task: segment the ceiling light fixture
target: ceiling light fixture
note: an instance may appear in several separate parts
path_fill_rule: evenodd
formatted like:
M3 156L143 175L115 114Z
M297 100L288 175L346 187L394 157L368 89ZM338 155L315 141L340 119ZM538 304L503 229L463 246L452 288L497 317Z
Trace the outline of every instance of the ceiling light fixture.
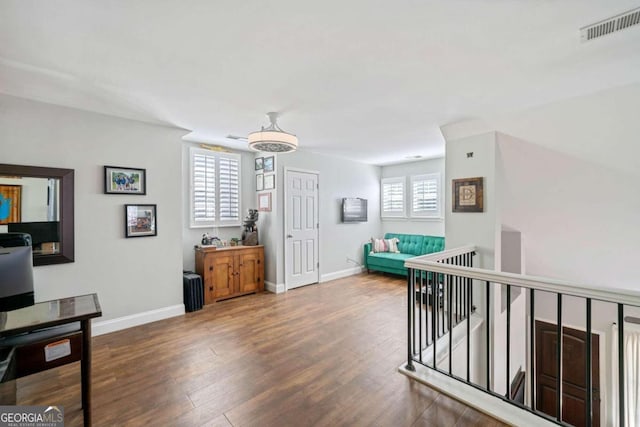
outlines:
M295 151L298 146L298 139L295 135L285 132L278 126L277 122L278 112L269 112L267 115L271 123L267 128L263 127L260 131L253 132L248 135L249 148L257 151L282 153Z

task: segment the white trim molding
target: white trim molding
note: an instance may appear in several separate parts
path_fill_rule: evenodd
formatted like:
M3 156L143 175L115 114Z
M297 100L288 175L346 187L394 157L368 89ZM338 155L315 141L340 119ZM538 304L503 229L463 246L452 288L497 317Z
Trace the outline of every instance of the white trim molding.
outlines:
M97 336L149 323L186 314L184 304L170 306L135 314L121 317L104 321L92 322L92 336Z
M320 171L316 170L312 170L294 167L286 166L285 165L284 170L285 172L289 171L296 172L307 173L311 174L315 174L320 175Z
M640 292L623 289L608 288L604 289L586 285L581 285L560 280L542 277L500 272L490 270L439 263L437 260L442 260L462 253L466 253L475 250L475 246L467 246L459 248L411 258L405 261L404 267L451 275L464 277L485 282L508 284L526 288L531 288L537 291L544 291L579 297L588 298L609 302L636 306L640 306Z
M362 273L364 271L364 267L358 266L338 271L320 275L320 283L322 283L354 275Z
M273 282L265 281L265 290L269 292L277 294L284 293L286 290L285 284L283 283L275 285Z
M461 382L446 375L415 363L416 372L408 371L404 364L399 367L399 371L405 375L458 400L467 405L475 409L510 425L525 426L556 426L558 425L517 407L500 399Z

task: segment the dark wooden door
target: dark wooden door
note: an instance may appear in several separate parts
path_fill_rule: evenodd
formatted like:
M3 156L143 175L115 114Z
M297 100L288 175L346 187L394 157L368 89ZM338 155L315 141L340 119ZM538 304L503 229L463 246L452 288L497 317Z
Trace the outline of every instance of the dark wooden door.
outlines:
M563 421L571 425L580 426L586 425L586 403L587 392L586 379L586 332L563 327L563 336L562 385L563 389L562 404ZM536 409L556 418L556 389L557 367L556 359L557 337L557 325L536 320ZM593 426L598 427L600 423L599 351L599 336L592 333L592 354Z

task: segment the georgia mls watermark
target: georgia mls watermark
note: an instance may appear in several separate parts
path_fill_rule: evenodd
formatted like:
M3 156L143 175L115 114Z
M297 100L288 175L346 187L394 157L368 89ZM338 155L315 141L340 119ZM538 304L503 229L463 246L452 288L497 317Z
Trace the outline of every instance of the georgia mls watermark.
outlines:
M61 406L21 406L0 406L0 427L64 427L64 408Z

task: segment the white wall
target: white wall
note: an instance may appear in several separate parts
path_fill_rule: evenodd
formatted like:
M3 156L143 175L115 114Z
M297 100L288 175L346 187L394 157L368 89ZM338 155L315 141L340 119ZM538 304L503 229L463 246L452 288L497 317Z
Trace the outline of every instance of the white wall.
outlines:
M186 132L173 128L157 126L6 96L0 94L0 150L2 163L75 169L75 263L35 267L35 294L38 301L96 292L102 305L103 316L99 321L182 304L182 209L181 136ZM104 180L103 165L147 168L147 196L103 195ZM124 204L158 204L158 236L128 239L124 238Z
M194 245L201 244L202 234L207 233L211 236L216 236L223 240L229 240L234 237L241 239L243 226L192 228L190 226L190 147L200 147L199 143L182 142L182 196L181 200L183 225L182 231L183 235L182 245L183 255L183 270L195 271L195 258ZM257 200L255 191L253 153L238 151L241 156L241 175L240 179L241 191L241 201L240 211L242 220L246 215L247 209L256 207Z
M425 218L386 218L382 219L382 233L395 233L420 234L435 236L445 236L444 211L448 205L444 195L441 199L443 206L442 217L437 219ZM410 183L409 178L413 175L440 173L442 181L444 184L445 172L445 159L444 157L419 161L397 164L381 167L381 178L398 177L407 177L407 190ZM409 198L407 198L406 212L409 212L410 206Z
M520 369L528 373L527 361L529 352L528 353L527 339L529 335L528 323L527 300L526 290L512 285L511 290L511 310L510 325L511 329L510 340L510 379L514 378ZM524 257L522 253L522 236L520 232L503 226L500 233L501 271L517 274L525 274ZM502 339L506 348L506 330L507 286L496 284L495 289L501 291L500 302L499 324L504 325L505 334ZM530 386L525 392L525 397L528 393Z
M495 134L491 132L484 134L453 140L447 140L446 149L446 161L444 186L446 191L444 199L450 202L445 208L445 223L446 249L452 249L470 244L477 245L477 254L474 260L474 267L500 270L500 255L495 253L499 241L500 225L498 198L495 179ZM452 196L452 179L483 177L484 212L479 213L461 212L453 213L451 204ZM468 157L467 153L473 152L473 157Z
M501 234L500 199L496 179L496 136L494 131L446 141L446 159L445 176L446 200L453 201L452 180L462 178L483 177L483 212L452 212L451 201L445 209L445 223L446 249L452 249L471 244L476 246L476 255L473 261L475 267L500 271L501 265ZM500 312L501 295L500 288L492 284L490 301L489 324L483 322L483 329L489 327L491 331L491 347L504 346L503 339L506 329L505 315ZM506 365L505 352L494 351L490 362L491 368L491 381L492 389L500 394L506 392L506 379L505 371ZM483 282L473 281L473 300L480 316L486 316L486 303L485 286ZM485 343L483 339L474 349L478 357L485 358Z
M637 141L640 125L637 115L640 110L640 84L633 84L513 113L449 125L441 128L447 141L491 130L497 131L496 172L501 202L500 213L503 224L523 232L527 274L558 278L576 283L605 288L637 289L636 263L640 256L640 228L637 223L640 201L636 187L640 172L637 163L640 151ZM612 391L607 381L611 371L611 327L616 318L614 305L594 302L593 330L600 334L601 378L603 410ZM567 297L563 305L563 325L585 330L584 300ZM536 318L556 323L555 297L538 291L536 295ZM626 313L638 315L639 311L626 307Z
M636 164L640 149L635 142L640 128L637 113L640 109L640 85L632 85L565 101L496 120L499 130L510 134L498 133L499 174L504 185L503 219L506 225L521 229L525 237L525 248L528 274L559 278L577 283L604 288L638 289L635 264L640 256L640 229L637 225L637 214L640 210L640 199L634 184L640 176L640 169ZM607 399L614 392L609 381L611 369L612 341L612 323L616 321L615 306L594 301L593 331L600 335L600 374L602 393L603 420L611 420L616 412L609 409ZM563 307L563 324L581 330L586 328L584 300L566 298ZM536 318L556 323L555 297L539 292L536 303ZM638 311L628 307L627 314Z
M516 138L500 135L498 148L505 187L505 201L503 215L506 224L521 229L526 238L525 247L529 274L542 275L598 286L637 289L637 276L633 264L640 254L637 243L640 238L640 229L637 225L637 213L640 209L640 198L631 196L635 191L633 184L634 177L623 174L594 162L589 162Z
M488 118L481 122L466 122L442 128L446 138L489 129L498 131L498 172L504 185L504 203L502 209L504 224L521 231L525 238L525 248L528 274L556 277L575 282L605 287L637 289L635 262L640 256L640 229L637 225L637 216L640 206L636 185L640 172L637 165L640 149L637 139L640 129L637 113L640 109L640 83L563 101L512 114Z
M284 217L282 213L284 208L284 169L288 167L319 172L320 244L320 272L321 278L357 267L351 262L347 261L347 256L361 264L363 260L363 245L372 237L381 235L381 226L379 208L379 195L380 167L368 165L339 158L298 150L297 152L276 155L276 188L273 194L272 213L260 213L260 240L267 246L265 255L267 268L266 279L275 284L284 284ZM341 220L341 201L343 197L360 197L368 200L368 222L343 224Z
M285 289L283 272L284 266L283 262L284 252L284 222L283 205L278 205L278 193L283 191L281 188L282 182L276 182L276 187L272 189L256 192L256 201L255 206L257 209L257 194L271 194L271 212L263 211L259 212L258 229L259 243L265 246L265 288L270 291L275 292L283 292ZM256 174L270 175L278 173L279 155L273 155L274 159L274 171L265 173L264 170L255 171L255 167L252 167L253 173L253 189L256 189ZM270 155L263 153L255 153L253 157L255 159L261 157L270 157Z

